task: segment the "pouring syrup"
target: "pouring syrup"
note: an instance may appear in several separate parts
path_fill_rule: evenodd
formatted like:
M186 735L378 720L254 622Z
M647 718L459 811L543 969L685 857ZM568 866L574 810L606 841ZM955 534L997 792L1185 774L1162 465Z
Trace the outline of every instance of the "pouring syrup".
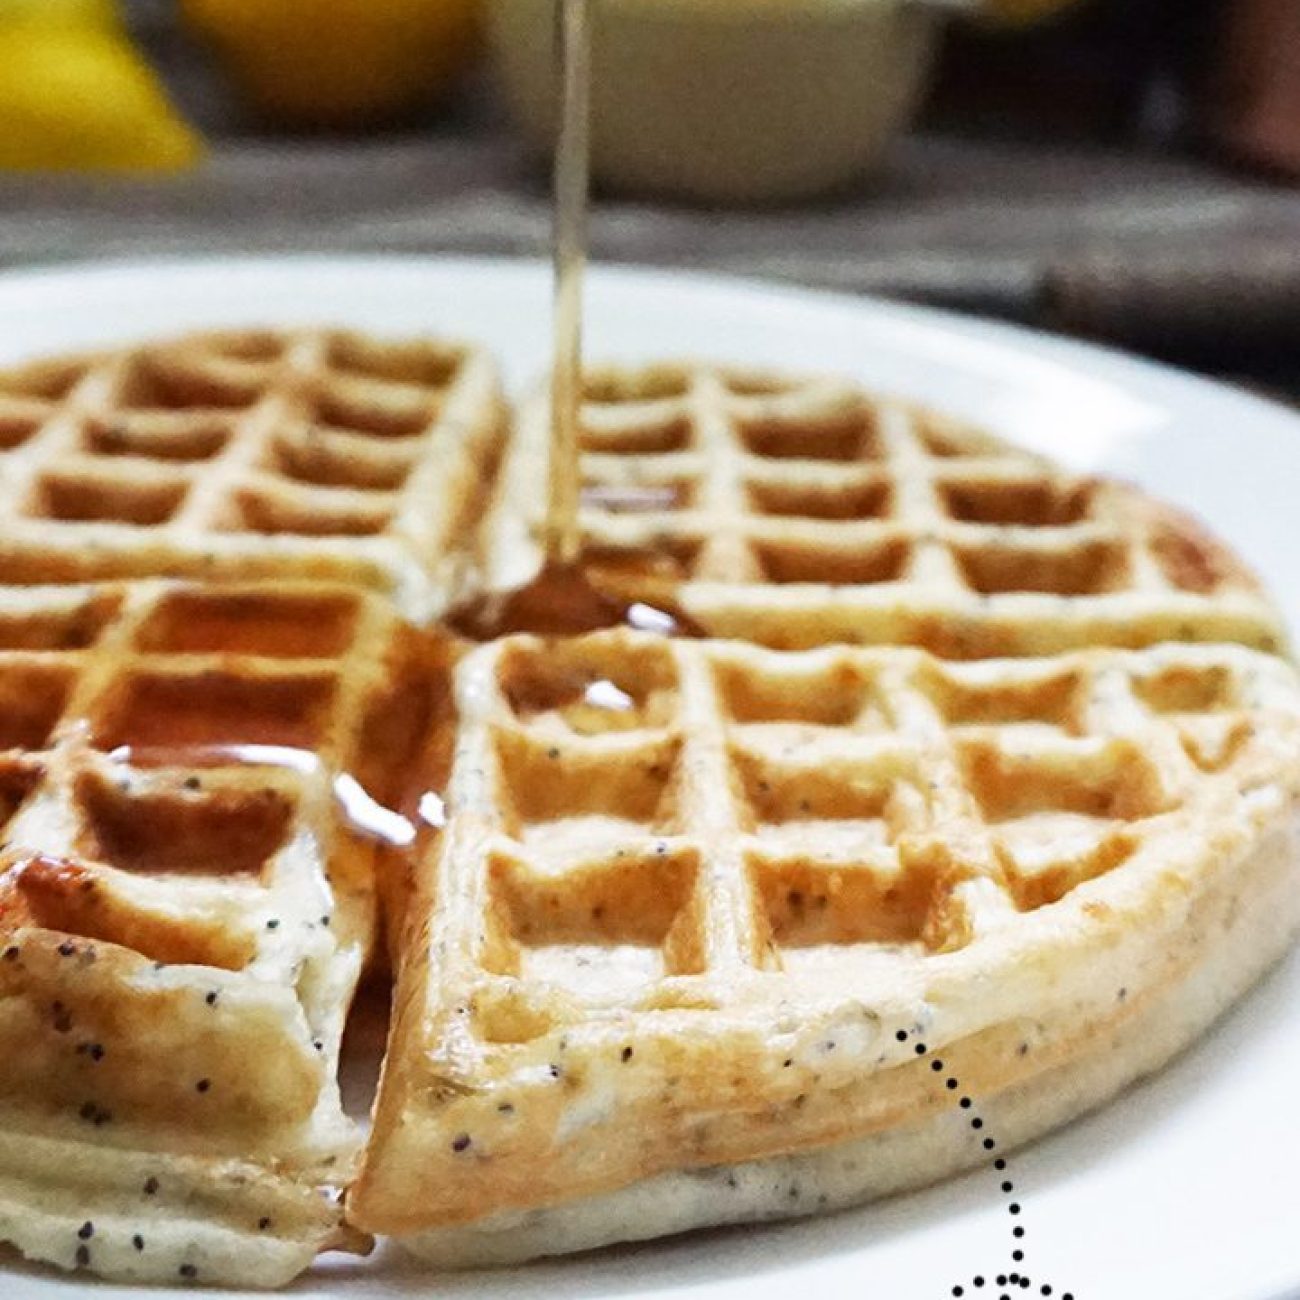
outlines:
M552 259L554 280L548 496L543 532L544 552L542 569L527 584L513 591L492 593L451 614L454 629L477 640L510 634L569 635L624 625L665 635L693 634L695 630L681 615L625 598L601 587L598 567L584 562L579 510L583 495L580 466L582 379L583 295L588 241L591 48L591 0L556 0L556 36L561 82L559 125L553 175Z

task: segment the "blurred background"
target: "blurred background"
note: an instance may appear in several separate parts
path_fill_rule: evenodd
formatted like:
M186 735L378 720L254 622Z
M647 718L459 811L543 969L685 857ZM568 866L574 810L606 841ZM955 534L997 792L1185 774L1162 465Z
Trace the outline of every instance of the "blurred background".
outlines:
M596 258L749 274L943 305L1104 340L1284 395L1300 396L1300 0L595 0L592 251ZM553 0L0 0L0 268L96 257L271 251L545 253L549 234L548 153L554 109Z

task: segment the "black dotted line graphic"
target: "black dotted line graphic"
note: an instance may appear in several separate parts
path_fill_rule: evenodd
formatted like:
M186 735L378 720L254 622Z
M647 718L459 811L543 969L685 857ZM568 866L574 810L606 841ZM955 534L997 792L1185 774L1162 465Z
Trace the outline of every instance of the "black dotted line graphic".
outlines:
M993 1275L991 1281L981 1274L975 1275L967 1286L959 1283L952 1286L950 1294L958 1300L991 1287L1001 1289L995 1300L1013 1300L1013 1292L1034 1292L1035 1284L1030 1274L1017 1270ZM984 1119L975 1112L974 1103L970 1095L960 1095L957 1101L958 1109L969 1114L968 1124L972 1131L983 1134L980 1139L981 1148L991 1156L998 1148L997 1140L986 1132ZM1013 1243L1010 1255L1013 1264L1022 1264L1025 1258L1024 1239L1027 1231L1021 1221L1022 1207L1019 1201L1012 1199L1006 1206L1008 1214L1013 1221L1011 1232ZM1006 1158L998 1154L992 1158L992 1167L1000 1177L1000 1192L1008 1198L1015 1196L1015 1184L1007 1175L1008 1167ZM930 1070L942 1077L945 1093L961 1093L960 1081L948 1071L943 1060L935 1056L930 1062ZM1071 1291L1057 1292L1050 1283L1037 1284L1036 1294L1043 1297L1053 1297L1057 1300L1076 1300ZM928 1044L918 1039L912 1047L917 1057L929 1056ZM913 1036L911 1030L899 1029L896 1034L897 1041L904 1044Z

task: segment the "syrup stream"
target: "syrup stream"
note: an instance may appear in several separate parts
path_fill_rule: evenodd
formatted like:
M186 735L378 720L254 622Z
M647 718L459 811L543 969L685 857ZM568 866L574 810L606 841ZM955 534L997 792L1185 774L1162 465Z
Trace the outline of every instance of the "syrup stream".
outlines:
M554 163L553 294L553 363L552 370L549 493L545 532L547 566L570 566L577 561L580 543L578 517L580 488L579 435L582 395L582 295L586 259L589 174L590 94L590 0L558 0L556 39L562 76L559 132Z
M548 496L543 531L544 561L540 572L520 589L487 593L465 607L451 611L447 621L457 632L483 641L515 633L568 636L623 625L664 635L697 634L687 619L603 589L599 573L583 563L579 510L583 495L580 465L580 426L583 395L582 368L583 282L587 257L592 0L557 0L555 40L560 70L560 108L553 177L553 350L550 401ZM614 490L590 488L589 501L616 510L671 509L678 497L678 489L661 487Z

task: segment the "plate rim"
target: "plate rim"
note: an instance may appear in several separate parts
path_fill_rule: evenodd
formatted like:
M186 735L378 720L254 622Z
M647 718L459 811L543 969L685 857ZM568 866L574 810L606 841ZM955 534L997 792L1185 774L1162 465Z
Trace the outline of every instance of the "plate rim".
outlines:
M625 280L635 287L717 289L731 293L781 299L813 310L845 309L896 318L919 327L952 329L969 339L1052 350L1061 360L1102 365L1117 379L1127 377L1185 390L1190 386L1200 389L1203 396L1249 405L1265 418L1300 424L1300 411L1266 394L1107 343L1075 337L1040 326L878 295L801 284L744 273L603 259L588 266L590 283ZM285 251L247 254L166 253L148 257L114 255L73 260L49 261L0 269L0 311L8 293L31 287L45 292L89 278L101 280L158 274L203 276L228 272L325 270L353 274L406 267L474 273L550 276L549 262L539 256L446 253Z

